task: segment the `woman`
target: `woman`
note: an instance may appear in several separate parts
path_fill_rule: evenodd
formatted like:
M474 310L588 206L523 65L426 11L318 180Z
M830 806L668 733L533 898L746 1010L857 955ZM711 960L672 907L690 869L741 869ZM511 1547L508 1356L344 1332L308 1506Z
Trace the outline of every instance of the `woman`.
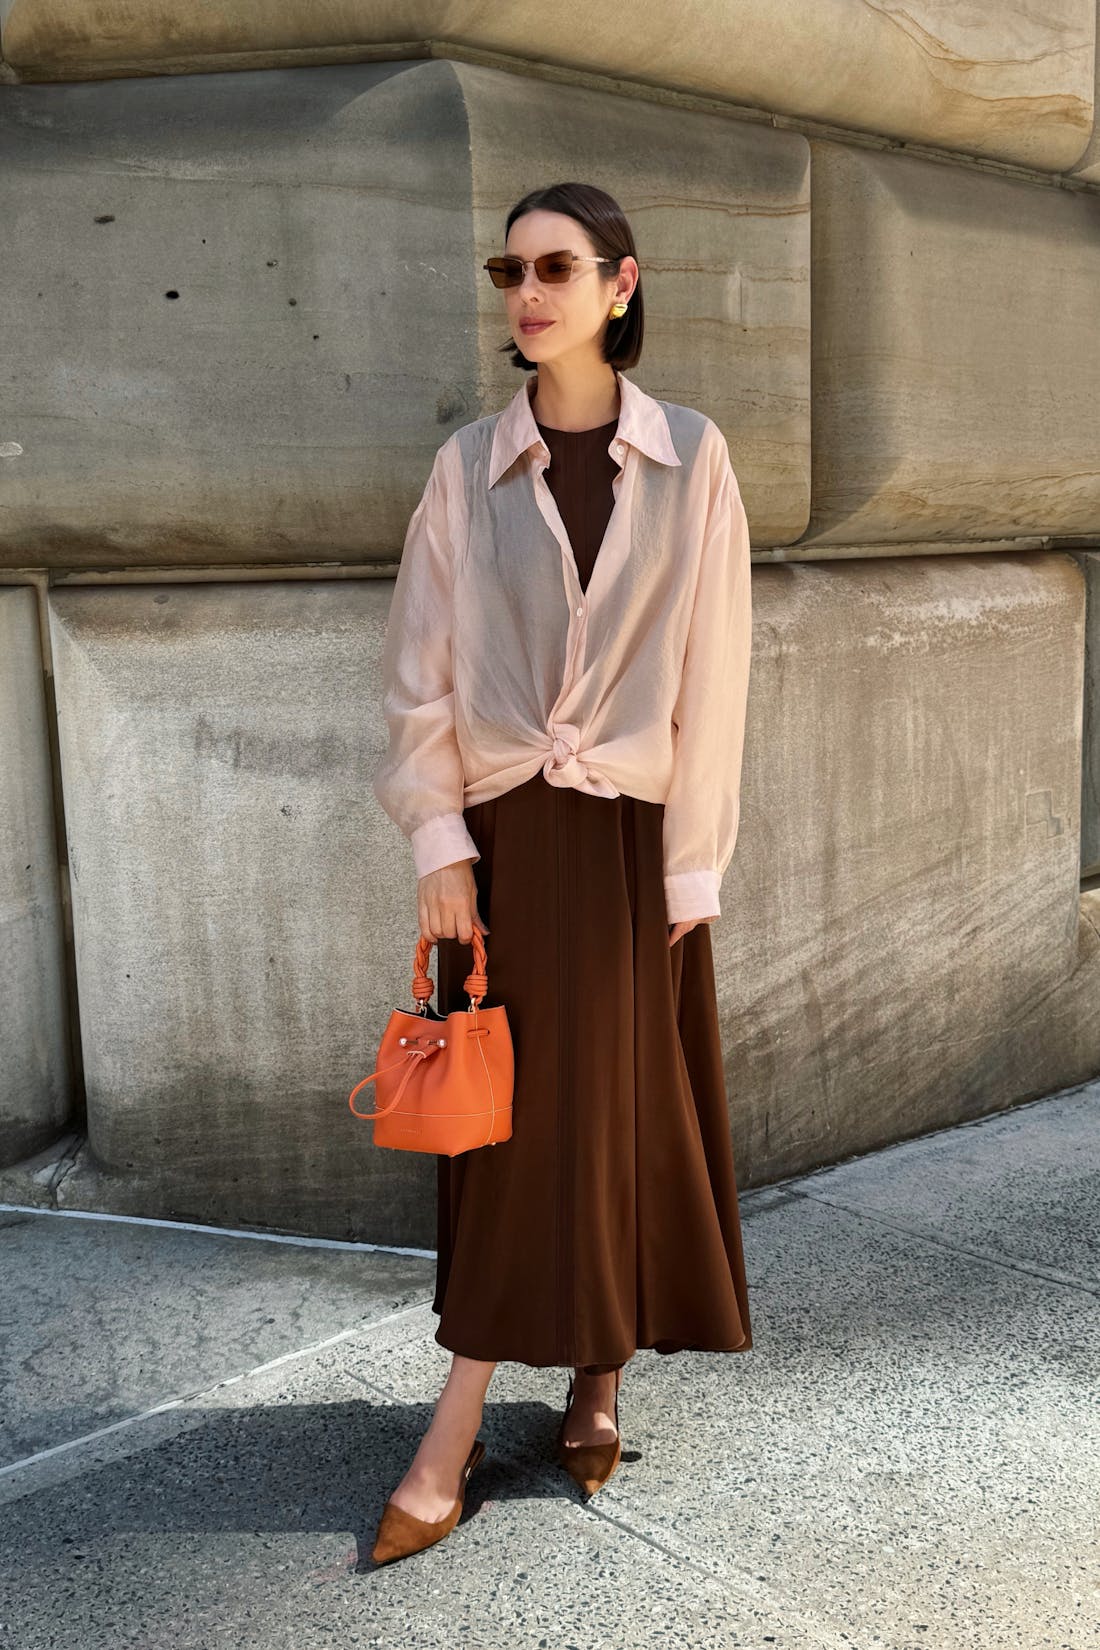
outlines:
M477 1438L487 1386L499 1359L571 1369L558 1458L588 1494L605 1482L620 1461L618 1394L623 1368L635 1349L749 1351L752 1343L709 932L736 836L751 638L748 526L724 436L704 413L650 397L624 375L642 353L642 294L632 232L616 200L600 189L572 181L530 192L507 215L505 253L484 266L505 297L512 361L529 375L506 408L454 431L439 452L407 534L382 659L391 747L375 778L376 796L409 837L417 869L420 933L438 943L440 1011L462 1008L474 926L487 936L488 1005L506 1004L516 1057L511 1139L438 1161L437 1340L454 1353L450 1373L412 1464L386 1504L372 1556L385 1561L439 1541L459 1519L467 1481L485 1448Z

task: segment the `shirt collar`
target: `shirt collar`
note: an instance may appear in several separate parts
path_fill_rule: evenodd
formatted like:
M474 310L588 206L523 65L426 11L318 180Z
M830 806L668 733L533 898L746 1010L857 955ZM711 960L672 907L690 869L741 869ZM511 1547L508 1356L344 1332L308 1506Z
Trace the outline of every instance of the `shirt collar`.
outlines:
M615 439L628 443L659 462L675 466L682 463L675 449L664 410L656 400L616 369L616 377L620 392L620 412ZM488 486L492 486L520 455L535 445L545 452L545 445L531 409L531 399L537 384L537 373L530 373L497 419L490 455Z

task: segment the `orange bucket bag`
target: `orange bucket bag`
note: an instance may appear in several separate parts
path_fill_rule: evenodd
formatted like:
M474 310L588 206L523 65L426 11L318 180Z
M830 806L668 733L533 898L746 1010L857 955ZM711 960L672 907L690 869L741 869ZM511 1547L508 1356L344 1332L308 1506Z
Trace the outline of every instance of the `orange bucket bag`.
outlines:
M435 983L427 974L432 942L421 935L416 948L412 992L418 1006L415 1010L393 1009L379 1048L375 1071L354 1086L347 1103L355 1116L375 1122L374 1141L377 1146L454 1156L486 1145L494 1145L511 1137L514 1070L513 1044L504 1005L480 1009L488 987L486 953L482 933L475 926L472 936L474 967L463 982L470 1006L442 1015L429 1004ZM375 1081L379 1110L365 1113L355 1108L355 1095Z

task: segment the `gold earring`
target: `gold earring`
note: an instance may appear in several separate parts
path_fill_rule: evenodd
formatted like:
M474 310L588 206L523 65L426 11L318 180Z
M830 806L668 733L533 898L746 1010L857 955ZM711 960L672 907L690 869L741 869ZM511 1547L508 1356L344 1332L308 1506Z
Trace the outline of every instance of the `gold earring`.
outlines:
M609 314L611 318L621 318L627 311L628 305L626 301L617 301L610 309Z

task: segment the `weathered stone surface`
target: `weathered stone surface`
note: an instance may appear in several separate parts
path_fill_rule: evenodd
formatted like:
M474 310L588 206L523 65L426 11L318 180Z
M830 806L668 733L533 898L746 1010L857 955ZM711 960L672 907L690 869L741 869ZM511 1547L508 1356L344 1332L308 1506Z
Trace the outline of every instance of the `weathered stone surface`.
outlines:
M906 156L813 142L813 508L801 546L992 538L1100 532L1100 471L1096 410L1100 395L1100 333L1095 325L1100 281L1100 210L1092 193L1057 189Z
M755 567L753 665L738 847L726 878L715 942L733 1120L742 1171L755 1184L1080 1082L1100 1071L1100 903L1081 898L1078 877L1084 586L1075 558L1055 551Z
M406 842L373 804L369 774L384 745L376 672L387 585L364 582L63 589L51 597L68 820L76 854L74 912L92 1155L63 1182L68 1204L432 1245L432 1160L378 1149L345 1105L350 1086L369 1071L391 1006L409 1001L416 884ZM1100 1069L1100 933L1079 907L1078 867L1084 587L1072 556L1025 553L756 568L754 653L741 832L714 938L736 1154L743 1185L758 1184L1082 1080Z
M108 1173L138 1179L148 1190L144 1211L381 1241L412 1228L421 1242L430 1235L432 1159L375 1148L370 1125L353 1117L346 1102L353 1084L370 1072L391 1006L408 1005L417 928L414 872L406 844L374 802L369 776L385 740L376 670L390 582L364 581L75 588L55 592L51 615L73 884L73 917L91 1148Z
M7 396L0 437L23 448L6 462L0 564L62 566L395 560L435 451L454 428L505 403L522 379L498 349L509 337L503 299L479 266L502 243L504 218L524 179L584 176L619 193L636 227L647 310L647 350L633 376L652 393L703 408L727 431L757 543L790 542L807 524L809 473L809 147L799 135L462 64L422 62L8 89L0 100L6 214L22 231L4 250L14 273L5 290L16 311L6 341Z
M466 117L458 77L441 63L190 77L59 88L13 87L0 100L6 215L22 225L4 257L19 270L6 288L19 313L6 330L6 396L0 440L17 440L25 450L7 465L1 554L6 565L327 561L395 556L434 451L455 425L478 413L469 398L475 360L461 322L474 303Z
M1074 164L1065 170L1073 176L1096 183L1100 183L1100 0L1097 0L1096 50L1093 106L1094 116L1090 138L1083 153Z
M1087 594L1083 723L1081 862L1082 874L1100 874L1100 552L1083 552L1078 557L1085 580Z
M883 5L861 0L740 0L735 9L717 0L686 7L656 0L631 11L627 28L621 12L571 4L548 7L524 0L494 7L463 0L336 0L321 7L264 0L178 11L159 0L118 0L107 13L92 0L6 0L2 45L15 73L28 78L68 78L320 61L388 51L407 57L421 50L471 49L683 91L1056 170L1076 162L1090 134L1094 92L1095 0L1048 0L1042 7L960 6L953 0L911 0Z
M63 954L63 932L54 829L54 809L36 598L32 588L0 587L0 1164L10 1164L51 1142L63 1127L71 1104L71 1077Z

